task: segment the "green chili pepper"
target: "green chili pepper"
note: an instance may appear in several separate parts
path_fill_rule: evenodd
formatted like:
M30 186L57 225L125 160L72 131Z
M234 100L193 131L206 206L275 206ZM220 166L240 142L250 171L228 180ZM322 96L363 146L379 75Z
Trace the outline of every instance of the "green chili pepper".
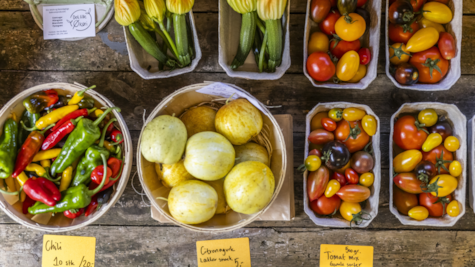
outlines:
M92 196L98 193L102 189L105 184L106 179L103 178L99 186L93 190L89 190L85 184L80 184L77 186L71 187L66 190L62 192L62 196L61 201L57 202L55 206L49 206L46 204L40 202L36 202L32 207L28 208L28 212L31 214L38 214L50 212L63 212L67 210L85 208L90 204ZM107 158L103 155L101 156L104 167L104 177L107 177Z
M94 99L89 97L85 97L77 104L79 107L79 109L85 109L83 108L89 109L93 108L95 104L95 100Z
M15 165L15 161L18 151L18 123L10 118L5 122L2 136L0 138L0 178L7 178L12 175Z
M107 114L113 110L120 112L120 108L116 107L107 109L95 122L88 119L84 118L79 121L75 129L71 133L68 137L60 153L56 159L53 163L51 167L51 175L55 178L57 173L61 173L85 152L90 147L101 137L101 132L98 126L102 120L106 117Z
M22 115L21 120L25 126L30 127L34 127L36 123L37 120L41 117L39 113L36 113L32 114L27 111L29 110L25 110ZM20 127L19 132L19 145L23 144L30 133L31 132L27 130L23 127Z

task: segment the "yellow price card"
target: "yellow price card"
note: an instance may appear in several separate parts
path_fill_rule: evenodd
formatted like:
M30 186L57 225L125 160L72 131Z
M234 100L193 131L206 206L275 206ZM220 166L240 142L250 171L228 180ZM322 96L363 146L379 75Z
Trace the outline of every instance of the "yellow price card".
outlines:
M343 245L335 245L321 244L320 249L320 267L373 267L373 256L374 248L371 246L365 246Z
M226 267L230 266L235 267L251 267L249 238L237 238L233 239L226 239L216 240L198 241L196 242L197 254L198 267Z
M42 267L60 267L64 266L87 267L94 267L95 261L95 254L96 238L94 237L66 236L50 235L44 235L43 242Z

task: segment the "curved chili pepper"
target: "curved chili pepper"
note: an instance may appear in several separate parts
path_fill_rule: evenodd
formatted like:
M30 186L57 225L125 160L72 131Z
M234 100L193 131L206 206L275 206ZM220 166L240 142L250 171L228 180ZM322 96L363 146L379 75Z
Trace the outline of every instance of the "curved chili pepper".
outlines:
M80 118L75 119L71 119L59 127L48 136L43 143L41 149L43 150L47 150L52 148L64 138L64 137L72 132L77 124L78 121L84 117L82 116L78 117Z
M112 143L115 145L116 144L120 144L124 142L124 140L122 132L116 129L112 131L111 136L112 141L116 143Z
M54 183L42 177L35 179L29 179L24 183L23 188L24 192L32 199L43 203L49 206L54 206L61 198L61 194L57 188Z
M114 157L110 157L107 162L108 166L111 170L112 172L111 176L113 177L117 177L116 176L120 170L122 162L121 160Z
M88 217L88 216L93 214L96 210L99 204L97 199L97 195L94 195L91 200L90 204L88 205L86 209L85 216Z
M107 189L111 187L118 181L121 176L123 168L124 163L122 162L119 173L116 177L112 178L109 179L109 183L105 184L103 187L99 192L105 191ZM98 187L98 185L94 183L90 183L89 185L89 189L92 190Z
M68 103L68 105L74 105L79 103L84 97L85 92L88 90L92 89L96 87L94 84L93 86L86 88L80 91L75 92L75 93L71 99Z
M65 116L79 108L78 105L69 105L57 109L40 118L35 124L36 129L41 129L42 130L50 125L51 125L57 122Z
M84 208L80 208L82 209L76 209L68 210L63 212L64 216L71 219L74 219L80 216L84 212Z
M100 165L96 167L91 174L91 181L99 185L104 177L104 165ZM112 170L108 167L107 168L107 172L106 180L105 184L107 184L112 174Z
M94 108L89 110L87 109L82 109L76 110L68 114L58 121L55 126L51 129L53 132L55 131L65 123L69 120L78 118L82 116L82 117L86 117L92 112L98 108Z
M29 96L23 100L23 104L28 111L32 114L41 112L41 111L57 102L59 98L57 92L52 89L44 91L38 92Z

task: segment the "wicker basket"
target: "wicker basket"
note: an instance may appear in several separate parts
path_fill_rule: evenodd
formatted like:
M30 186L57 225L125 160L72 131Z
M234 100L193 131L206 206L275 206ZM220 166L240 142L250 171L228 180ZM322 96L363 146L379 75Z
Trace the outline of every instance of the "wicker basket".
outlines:
M124 155L124 165L122 175L114 187L114 191L109 201L105 204L97 211L89 217L81 216L73 220L65 218L62 213L57 213L46 225L40 224L30 220L31 215L23 215L19 202L12 206L6 201L4 196L0 193L0 208L10 217L17 222L23 225L36 230L51 232L61 232L79 229L96 221L103 215L118 201L126 186L133 162L133 152L131 136L124 120L120 113L114 111L111 113L117 120L117 124L123 133L124 141L123 145ZM20 118L25 109L22 102L26 97L36 92L51 89L56 89L60 95L72 95L77 91L84 89L85 87L81 85L65 83L48 83L33 87L23 91L8 102L4 106L0 111L0 125L3 125L6 120L14 113ZM92 90L88 90L86 95L96 100L96 107L114 107L113 103L97 92Z
M147 161L142 155L140 147L143 130L148 123L157 116L166 114L170 115L175 114L180 115L188 108L203 102L207 102L224 97L220 96L200 93L196 91L213 83L202 83L188 86L178 90L164 99L152 112L146 121L139 139L137 147L137 167L141 183L147 196L155 208L170 221L177 225L193 231L215 233L230 231L243 227L255 220L264 212L269 208L276 198L282 186L284 181L287 164L286 148L283 134L277 122L268 109L250 94L234 85L226 84L232 90L250 100L254 105L258 104L263 118L264 124L270 127L270 134L269 139L273 149L270 166L275 178L275 190L271 200L264 209L257 213L249 215L242 214L231 211L225 214L216 215L207 222L195 225L190 225L182 223L174 219L169 212L167 203L156 198L161 197L167 198L169 193L169 189L162 185L159 180L154 167L154 163Z

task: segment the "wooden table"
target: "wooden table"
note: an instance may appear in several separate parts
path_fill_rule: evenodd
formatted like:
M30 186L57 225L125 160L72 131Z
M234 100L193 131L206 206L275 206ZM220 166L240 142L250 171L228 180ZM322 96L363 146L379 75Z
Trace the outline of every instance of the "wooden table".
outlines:
M22 90L38 84L56 81L97 85L96 89L119 106L133 136L135 148L142 123L142 113L145 108L149 113L164 97L183 86L204 81L221 81L235 84L247 90L261 101L273 105L282 105L281 109L272 109L274 114L291 114L294 119L294 166L298 166L303 160L305 113L320 102L345 101L368 104L381 119L382 183L378 216L367 229L331 229L316 226L303 211L303 186L301 173L294 171L296 216L293 222L254 222L247 227L230 233L216 235L195 233L172 225L159 224L150 217L150 208L129 185L116 205L94 225L67 234L97 237L96 266L196 266L195 242L199 240L240 237L250 237L252 266L319 266L319 244L349 244L374 246L375 266L475 266L475 215L470 207L454 227L448 228L414 227L403 226L389 211L389 172L388 168L389 118L403 103L419 101L436 101L456 104L469 120L475 113L475 92L472 88L475 80L475 37L475 0L464 0L462 76L451 90L428 93L397 89L386 76L384 69L384 28L382 36L378 78L365 90L335 90L314 88L302 72L303 37L306 0L291 0L290 32L292 65L283 78L276 81L250 81L228 77L218 64L218 1L196 0L194 11L203 56L195 72L173 78L156 80L143 80L130 69L122 28L113 20L96 37L76 42L44 41L42 32L35 23L25 3L20 0L0 0L0 104L4 104ZM0 212L0 266L41 266L43 233L27 229ZM133 182L136 188L141 188L136 178Z

